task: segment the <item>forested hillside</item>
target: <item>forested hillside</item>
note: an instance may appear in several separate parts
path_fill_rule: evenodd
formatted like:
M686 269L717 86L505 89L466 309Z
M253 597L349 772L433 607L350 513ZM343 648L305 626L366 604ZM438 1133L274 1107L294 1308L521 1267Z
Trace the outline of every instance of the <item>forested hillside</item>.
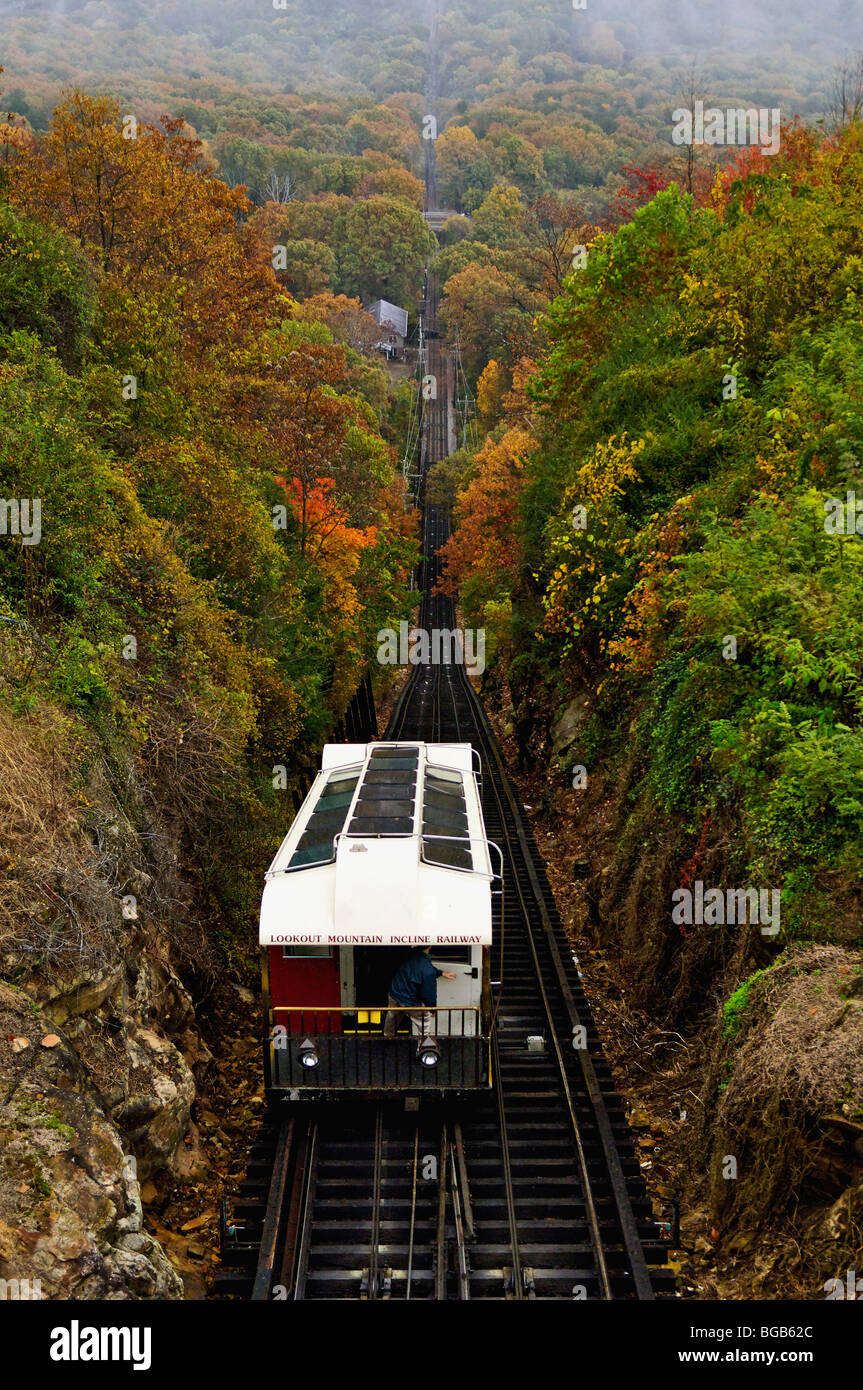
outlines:
M498 640L520 651L509 672L525 684L528 669L561 696L573 685L590 687L595 701L582 752L626 757L653 814L661 806L703 856L713 836L728 844L730 813L738 873L786 885L790 933L816 931L840 941L844 914L825 894L825 871L840 895L858 875L861 823L857 661L861 592L856 536L825 526L829 499L860 486L860 187L863 159L857 128L828 143L801 134L767 173L759 157L718 179L701 207L672 185L616 232L594 239L586 270L569 277L545 324L551 347L539 364L518 363L513 391L497 363L483 372L479 403L492 427L457 506L465 520L450 545L450 572L472 620L497 623ZM688 976L680 1008L698 1003ZM722 647L727 634L736 638L736 653ZM482 535L470 530L481 514Z
M644 0L636 14L626 0L607 0L578 9L568 0L524 0L491 8L480 0L345 0L281 0L250 10L243 0L227 0L216 7L197 0L181 5L113 0L4 0L5 63L10 70L46 83L106 79L122 83L124 92L143 84L166 91L171 83L182 98L211 97L219 85L250 93L334 92L340 88L385 99L395 93L426 91L428 23L437 12L442 44L441 97L458 101L532 85L548 87L589 70L608 81L635 85L639 77L662 88L669 64L691 63L693 55L705 55L713 75L773 74L783 84L796 79L809 87L819 67L852 47L861 16L859 0L827 0L819 8L817 29L808 14L788 10L781 0L766 0L758 6L734 0L720 6Z
M415 527L388 436L400 435L399 406L384 370L348 343L356 319L374 323L349 303L346 329L332 296L299 310L272 273L272 242L264 242L245 195L206 174L198 143L169 120L124 140L117 103L77 93L58 106L46 138L5 126L0 171L0 491L23 512L4 512L0 573L0 813L3 819L0 942L5 980L51 1008L55 1025L69 1019L89 1076L123 1130L135 1129L140 1175L170 1167L189 1124L195 1068L207 1064L187 991L204 992L234 958L250 962L261 874L278 843L294 793L358 687L378 628L409 613L408 579L416 554ZM15 994L3 997L9 1036L23 1032ZM78 1122L64 1102L36 1123ZM119 1254L119 1275L103 1271L91 1297L127 1276ZM143 1287L168 1290L157 1260ZM148 1031L157 1019L178 1046Z
M103 747L137 750L167 812L192 833L215 801L245 819L258 781L269 785L273 762L294 762L344 709L375 631L402 607L413 547L392 451L381 434L389 404L384 374L333 337L320 312L301 315L272 275L271 244L263 242L244 196L200 172L198 145L169 122L124 141L114 103L75 95L56 110L49 137L36 143L11 131L3 171L0 321L3 331L4 485L8 495L41 497L45 544L2 556L7 640L15 657L17 702L24 712L53 695L99 733ZM49 649L32 637L60 619L64 627ZM241 770L247 741L253 748L249 782Z
M458 4L379 0L337 5L331 0L296 0L250 12L245 4L129 5L110 0L57 4L20 0L5 6L2 58L7 70L7 102L36 129L44 129L64 88L78 83L117 95L125 109L153 122L166 113L185 117L228 182L242 182L261 203L275 173L302 197L322 191L350 194L393 161L421 174L418 126L428 107L428 28L433 10L438 13L439 47L437 111L449 129L441 146L442 194L461 210L472 211L497 181L516 184L527 200L556 189L570 190L601 210L617 189L622 165L669 153L669 114L686 90L719 102L780 106L784 117L822 117L831 105L834 66L852 47L863 13L860 1L821 5L816 30L777 0L754 7L737 0L725 6L640 4L637 19L621 0L574 12L568 0L531 0L492 11L475 0Z
M859 990L863 784L860 659L863 595L856 503L863 482L862 129L856 123L831 140L801 132L788 137L778 160L746 155L695 199L672 183L617 230L593 238L585 267L570 274L546 316L536 357L485 367L479 386L480 419L488 431L478 452L458 462L457 531L447 547L449 583L461 596L467 622L488 628L511 724L525 766L550 758L557 811L602 837L592 848L587 903L598 941L619 953L640 1006L684 1030L724 1006L703 1121L716 1202L753 1222L800 1190L791 1183L797 1169L823 1174L807 1145L828 1109L860 1119L861 1081L857 1009L847 1003ZM668 905L695 882L769 885L781 895L781 935L676 923ZM796 1009L817 1019L788 1031L780 1054L774 1014L788 972L803 979ZM748 1172L733 1187L722 1181L716 1154L745 1152ZM834 1090L837 1067L848 1089Z

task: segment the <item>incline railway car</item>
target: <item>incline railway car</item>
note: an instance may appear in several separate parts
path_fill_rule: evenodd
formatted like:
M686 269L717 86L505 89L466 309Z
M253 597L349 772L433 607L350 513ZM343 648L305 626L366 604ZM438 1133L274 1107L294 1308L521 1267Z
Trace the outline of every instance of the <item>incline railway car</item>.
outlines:
M266 1022L265 1071L269 1099L314 1098L351 1091L372 1094L469 1091L489 1084L491 1005L492 886L501 881L498 850L486 837L481 806L479 757L469 744L398 743L325 746L320 772L267 873L260 918ZM418 953L427 951L438 973L436 1006L415 1000L391 1010L387 1037L384 1032L392 981L407 958L416 955L410 970L430 973Z

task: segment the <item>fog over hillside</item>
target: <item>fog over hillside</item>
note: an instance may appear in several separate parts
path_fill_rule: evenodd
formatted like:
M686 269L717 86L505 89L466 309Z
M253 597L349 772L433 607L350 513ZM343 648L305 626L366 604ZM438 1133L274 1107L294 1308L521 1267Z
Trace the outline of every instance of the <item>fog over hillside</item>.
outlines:
M786 77L797 92L819 91L823 77L863 30L863 0L826 0L816 9L800 0L767 0L756 6L744 0L642 0L635 12L629 0L587 0L585 10L573 10L571 0L528 0L491 7L483 0L435 4L425 0L289 0L276 9L271 0L238 0L143 3L136 0L5 0L0 5L0 57L13 84L33 96L75 82L139 84L143 93L172 88L189 93L196 83L241 84L249 89L371 92L376 97L424 90L428 26L437 7L442 44L441 96L470 100L522 80L552 82L582 77L590 67L648 75L656 63L676 66L696 62L708 78L744 73L751 67L773 75L780 88Z

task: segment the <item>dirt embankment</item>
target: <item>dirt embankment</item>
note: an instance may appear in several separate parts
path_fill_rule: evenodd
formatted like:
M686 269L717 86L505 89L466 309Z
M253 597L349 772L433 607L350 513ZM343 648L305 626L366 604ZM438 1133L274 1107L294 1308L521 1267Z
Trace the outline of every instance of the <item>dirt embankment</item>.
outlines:
M824 1299L829 1281L863 1265L863 959L853 924L839 942L764 940L753 927L678 927L671 919L671 893L686 872L722 884L727 867L721 834L694 864L685 865L680 832L644 808L630 768L596 769L585 788L572 788L562 772L584 716L584 698L543 722L534 715L526 737L505 690L493 719L507 755L519 786L533 817L538 842L580 965L619 1090L625 1097L656 1213L673 1229L675 1204L680 1214L679 1246L671 1255L685 1296L696 1298Z

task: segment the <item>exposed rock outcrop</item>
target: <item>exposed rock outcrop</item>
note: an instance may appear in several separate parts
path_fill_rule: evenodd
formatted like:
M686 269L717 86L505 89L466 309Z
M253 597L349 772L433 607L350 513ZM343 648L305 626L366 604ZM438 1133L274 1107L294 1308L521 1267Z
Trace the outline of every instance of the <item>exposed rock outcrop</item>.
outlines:
M144 1230L136 1161L115 1124L106 1114L102 1097L69 1040L58 1035L50 1020L22 991L0 985L0 1279L37 1282L42 1298L109 1299L180 1298L183 1286L159 1245ZM186 1068L183 1103L188 1105L189 1082ZM176 1113L176 1099L167 1109Z
M586 694L582 693L574 698L560 713L551 726L550 734L552 742L552 754L558 756L573 745L578 736L590 710L590 700Z
M178 1297L181 1290L159 1245L144 1232L136 1178L163 1180L199 1161L191 1115L197 1084L213 1059L198 1033L192 1001L175 968L176 959L206 964L206 948L190 926L189 891L180 873L177 835L146 800L131 759L120 776L98 757L87 760L87 783L75 790L66 774L69 731L49 708L26 727L0 708L0 872L0 981L0 1004L5 1016L0 1035L0 1121L7 1165L0 1177L0 1278L42 1277L43 1297ZM62 1036L55 1048L42 1048L43 1036Z

